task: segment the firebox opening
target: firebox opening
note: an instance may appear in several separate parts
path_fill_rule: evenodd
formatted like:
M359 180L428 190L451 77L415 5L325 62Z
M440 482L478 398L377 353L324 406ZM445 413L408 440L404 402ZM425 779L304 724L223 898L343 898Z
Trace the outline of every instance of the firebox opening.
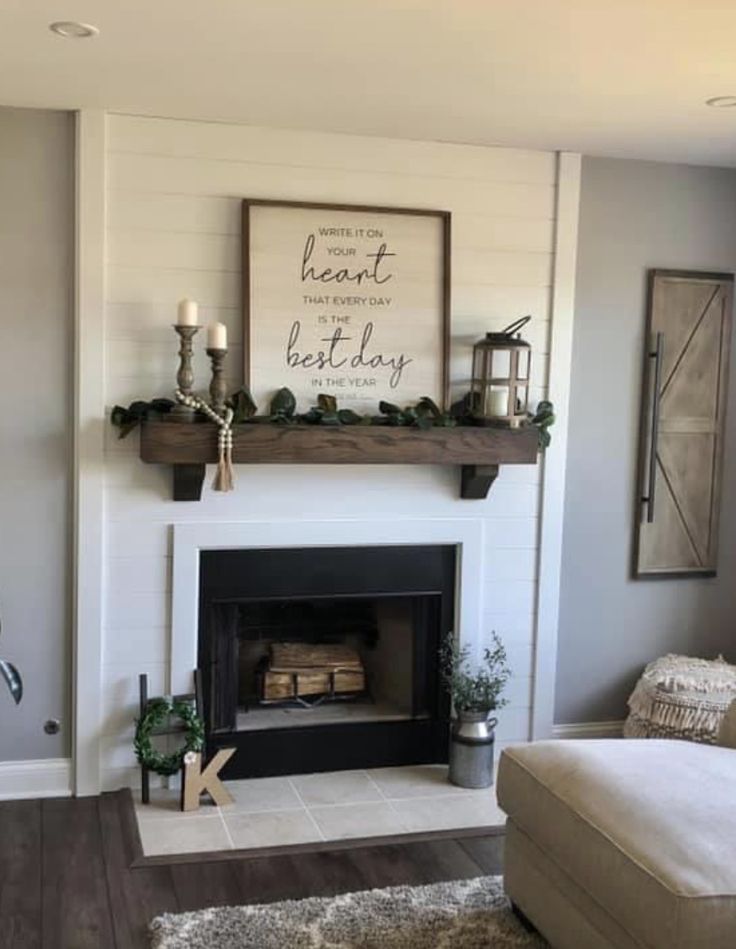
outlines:
M424 644L416 642L421 634L417 619L439 609L438 595L417 596L349 596L260 601L240 604L238 622L238 705L236 728L240 731L378 721L400 721L430 717L431 668L427 668Z

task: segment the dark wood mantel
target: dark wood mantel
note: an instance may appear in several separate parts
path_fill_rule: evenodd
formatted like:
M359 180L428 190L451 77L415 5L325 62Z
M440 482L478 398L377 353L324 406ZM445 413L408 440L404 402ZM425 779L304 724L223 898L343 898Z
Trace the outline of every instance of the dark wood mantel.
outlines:
M461 466L461 498L480 499L486 497L501 464L534 464L537 457L537 429L532 427L515 430L489 427L469 427L421 429L383 426L284 426L272 424L244 424L233 428L233 462L237 464L432 464ZM174 500L200 500L206 464L217 462L217 427L211 423L179 424L168 420L143 423L141 438L141 458L145 463L172 464L174 475Z

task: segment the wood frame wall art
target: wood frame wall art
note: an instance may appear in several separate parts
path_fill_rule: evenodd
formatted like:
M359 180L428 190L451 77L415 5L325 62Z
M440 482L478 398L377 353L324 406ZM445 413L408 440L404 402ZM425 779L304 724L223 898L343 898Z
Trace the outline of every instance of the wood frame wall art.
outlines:
M381 399L402 405L414 403L424 396L432 397L442 408L447 408L450 322L450 215L448 211L245 199L242 206L244 377L262 411L266 410L271 396L284 385L294 392L300 412L315 404L320 394L335 396L341 408L375 413Z

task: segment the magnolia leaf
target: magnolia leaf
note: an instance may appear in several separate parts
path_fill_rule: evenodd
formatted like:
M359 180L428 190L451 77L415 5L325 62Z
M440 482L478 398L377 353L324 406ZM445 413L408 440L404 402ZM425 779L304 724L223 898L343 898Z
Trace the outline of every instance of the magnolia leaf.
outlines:
M322 410L316 407L312 407L305 413L298 417L300 422L311 425L319 424L324 414Z
M337 412L337 416L340 423L346 425L355 425L364 423L365 419L357 413L350 409L342 409Z
M434 423L432 419L426 415L420 415L413 421L413 427L423 430L427 430L432 428Z
M430 415L435 419L439 419L442 413L436 403L429 396L424 396L419 401L416 407L417 414L422 415Z
M385 401L379 401L379 411L384 415L392 416L401 414L401 410L399 406Z
M270 406L270 412L273 416L277 415L283 416L287 419L293 417L296 407L296 400L294 395L291 390L286 387L282 387L277 391L272 400Z
M434 424L438 427L456 427L458 423L457 424L457 420L450 415L445 413L435 420Z
M340 424L340 420L338 416L337 412L329 412L325 411L322 415L320 422L323 425L336 426Z
M158 398L148 402L137 400L131 403L127 408L117 405L111 410L111 422L114 426L119 428L119 439L124 438L152 413L165 414L171 411L175 404L171 399Z
M318 407L326 413L337 413L337 400L335 396L324 394L319 394L318 399Z
M256 415L257 411L257 406L248 388L244 386L234 392L228 401L228 405L233 409L233 424L240 424Z

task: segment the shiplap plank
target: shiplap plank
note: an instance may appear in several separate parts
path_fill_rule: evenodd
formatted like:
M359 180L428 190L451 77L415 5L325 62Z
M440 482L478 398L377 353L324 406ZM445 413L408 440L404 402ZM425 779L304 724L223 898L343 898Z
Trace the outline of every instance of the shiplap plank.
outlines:
M108 303L163 303L174 305L184 296L189 296L205 306L233 308L241 305L241 274L219 271L194 271L183 268L135 268L116 266L111 263L108 267Z
M150 593L162 594L169 591L171 579L171 557L153 557L142 554L137 557L122 557L110 558L108 562L114 578L117 585L124 589L134 590L138 593Z
M453 278L460 283L479 286L517 285L535 287L547 287L551 284L552 272L552 255L548 253L532 253L516 251L501 252L486 250L466 250L461 251L457 250L452 254L452 268Z
M178 339L172 327L177 318L177 301L173 300L167 303L156 302L122 303L106 303L106 343L116 340L144 341L148 344L155 341L168 344L174 350L178 349ZM206 340L204 328L208 323L216 321L225 323L228 329L228 342L230 346L241 344L243 335L243 317L240 307L215 307L199 304L199 321L202 327L194 342L195 347L203 348Z
M163 390L169 390L173 392L176 386L176 374L179 364L177 353L178 349L173 331L170 331L171 340L165 341L148 342L135 339L109 340L106 347L106 373L114 376L118 366L135 366L137 377L146 377L160 381ZM205 333L204 329L198 338L198 345L194 347L193 364L195 379L195 389L208 389L211 376L210 361L205 349ZM226 368L232 373L241 366L242 355L235 343L229 343L229 350L226 359Z
M453 337L482 334L488 330L501 329L518 316L528 313L532 314L533 320L523 334L531 339L537 324L549 324L549 287L512 287L486 286L473 288L455 284L452 295L452 311ZM113 301L109 298L106 307L106 338L141 338L142 334L148 335L174 332L169 329L175 318L177 301L186 295L194 297L194 290L203 288L198 279L196 288L189 285L196 282L185 274L170 280L168 297L164 297L158 289L154 291L132 287L125 288L130 296L136 295L137 299ZM236 301L227 306L205 302L200 295L200 321L203 325L214 320L228 323L229 332L235 333L241 319L240 295ZM240 330L232 339L240 342Z
M153 264L157 267L240 273L242 264L241 242L239 237L207 234L192 234L183 232L110 229L108 233L108 259L111 264L129 267L149 267Z
M109 304L106 308L107 330L107 347L110 351L119 341L128 341L140 347L161 347L167 356L173 358L178 350L178 338L171 327L176 317L176 306L173 301L169 304ZM456 329L452 342L455 357L465 359L475 343L488 331L501 331L521 312L507 312L492 317L490 310L481 313L456 315L453 320ZM194 341L195 352L205 348L204 326L211 321L224 322L228 329L228 342L231 349L241 347L244 333L242 312L237 308L200 307L200 320L203 328ZM551 325L548 319L533 313L532 320L523 331L524 338L530 343L534 356L548 355ZM123 350L109 357L113 363L109 368L115 373L128 355L136 355L130 350Z
M241 295L241 274L221 271L190 270L185 268L124 267L110 263L108 270L108 301L114 303L175 303L185 295L192 297L206 306L231 308L240 307ZM453 308L457 313L472 307L485 306L493 288L511 287L519 292L507 295L509 309L516 302L533 295L535 306L529 307L522 304L522 309L548 312L549 288L545 285L514 285L509 281L504 281L504 273L497 273L495 284L488 274L484 283L469 284L458 281L453 287ZM518 307L514 306L513 312L518 312Z
M109 232L108 259L112 266L146 269L155 268L184 269L195 272L199 271L240 273L242 265L242 250L240 237L228 236L130 230L113 230ZM500 283L545 287L551 284L552 254L547 252L458 247L456 243L453 247L452 266L454 279L463 283L496 285Z
M110 408L116 404L125 405L138 399L149 400L160 397L172 398L175 390L175 369L164 374L158 372L147 376L139 373L132 375L111 375L107 383L107 401ZM232 350L228 354L229 363L226 368L225 381L229 391L236 389L243 384L242 361L242 354ZM195 389L206 396L209 384L209 376L200 371L197 375ZM111 366L109 358L105 364ZM127 370L132 373L136 367Z
M488 575L491 582L522 580L536 581L537 577L537 556L535 550L502 550L494 544L489 544L485 553Z
M127 405L137 399L155 399L172 392L173 388L170 378L165 379L158 375L151 376L131 375L118 375L108 380L107 397L108 406L119 405ZM466 360L451 360L451 365L456 371L451 387L451 399L458 399L467 392L470 379L470 371L465 364ZM243 383L243 373L233 364L230 372L225 372L225 382L229 391L239 388ZM547 399L546 380L543 385L534 385L529 387L529 403L533 408L540 399ZM207 385L197 386L198 391L206 391ZM279 387L275 383L274 390Z
M551 253L554 222L550 219L540 217L501 215L489 208L485 214L454 213L452 217L452 243L454 251L470 249L477 250L512 251L546 253Z
M144 382L148 391L152 386L158 389L158 395L169 397L176 387L176 372L178 365L175 347L163 342L146 342L135 340L109 340L105 349L105 369L111 381L110 395L116 391L115 380L122 381L127 379L116 371L119 365L135 365L134 380ZM469 342L467 346L453 345L450 361L453 381L457 384L470 380L470 360L473 344ZM209 359L203 347L195 349L193 362L196 390L208 390L210 375ZM547 383L548 357L536 351L532 362L530 378L530 390L538 390L543 388ZM226 377L232 382L239 383L242 378L243 354L241 348L234 345L229 349L225 366ZM274 380L274 388L278 388L278 380Z
M296 466L274 466L268 473L269 485L260 487L256 497L248 500L237 498L234 503L244 516L258 516L259 511L277 501L278 487L291 486L292 496L281 500L282 516L299 515L304 509L304 495L311 491L324 491L329 483L336 487L346 484L346 476L328 476L329 472L321 466L310 466L300 469ZM109 486L106 498L108 516L113 520L123 520L170 523L171 513L153 492L128 490L123 484ZM494 486L493 498L489 498L484 515L504 520L524 517L536 511L538 486L523 484L504 484L499 481ZM371 475L372 486L361 489L366 496L377 497L389 489L402 499L402 509L405 517L421 517L426 507L422 498L412 497L411 469L400 471L384 470ZM132 593L129 588L119 593L111 592L109 600L121 608L125 603L125 617L119 621L126 627L134 627L139 622L160 625L164 612L160 595L145 593ZM332 498L329 507L333 517L349 517L354 510L354 499ZM244 487L252 480L255 467L238 467L236 478ZM438 503L445 515L457 500L451 491ZM353 468L352 480L362 473ZM108 625L115 621L111 616ZM149 612L156 609L155 615Z
M241 198L228 196L168 194L111 189L109 193L108 224L109 232L124 231L150 231L167 233L241 237ZM485 249L501 251L552 252L554 223L551 218L507 215L500 214L496 208L490 208L484 213L454 213L452 220L452 241L454 249Z
M153 119L137 116L115 115L109 118L108 149L111 153L131 153L240 162L245 156L253 163L269 165L284 164L293 166L310 165L326 168L356 170L375 174L412 175L419 173L450 178L464 177L510 181L554 183L555 166L553 153L513 148L496 148L371 137L264 128L222 123Z
M221 162L204 159L172 158L156 155L112 154L109 169L110 181L112 188L167 193L258 198L304 201L320 201L434 209L473 213L486 208L500 214L553 218L555 188L550 184L532 184L489 180L443 179L416 175L403 178L388 175L380 177L368 172L354 172L344 169L330 171L318 168L297 168L287 174L285 169L276 166Z
M111 188L108 192L107 224L110 231L127 229L200 233L224 236L241 234L241 199L233 196L170 194L153 193L131 189L117 189Z

